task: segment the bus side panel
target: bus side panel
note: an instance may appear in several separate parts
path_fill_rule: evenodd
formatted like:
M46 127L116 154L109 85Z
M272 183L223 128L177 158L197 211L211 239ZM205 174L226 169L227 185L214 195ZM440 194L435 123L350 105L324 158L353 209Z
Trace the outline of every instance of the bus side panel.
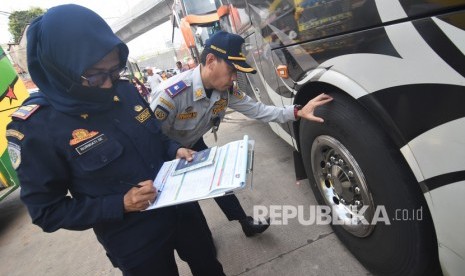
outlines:
M464 206L459 196L463 194L463 184L465 180L465 168L463 161L465 157L464 139L465 111L463 104L465 100L465 43L465 13L458 9L464 7L465 1L400 1L393 4L380 1L350 1L351 7L341 6L339 10L333 5L346 5L349 1L332 1L332 8L324 10L324 4L318 7L323 15L314 16L321 19L321 27L312 22L314 35L297 24L283 24L293 17L283 9L275 17L269 16L274 11L262 4L252 1L251 15L256 23L255 29L260 31L262 55L273 57L273 64L284 64L288 66L291 78L270 85L271 78L262 78L266 85L277 88L265 90L276 94L281 83L292 89L296 82L304 87L308 84L321 82L335 85L334 79L329 78L329 72L334 72L341 76L341 82L352 82L354 87L360 88L358 92L344 90L372 113L388 133L395 133L394 141L399 148L408 147L413 156L413 160L407 160L424 191L437 231L442 264L447 266L443 272L463 271L465 251L465 245L459 235L464 227L461 212ZM369 2L377 4L363 8L376 8L373 13L379 14L379 20L367 20L373 27L365 30L351 27L357 25L350 18L364 18L354 12ZM262 59L261 71L274 69ZM413 21L408 21L408 16L416 17ZM310 39L317 39L306 43L300 42ZM288 26L298 26L291 31ZM433 17L421 18L422 14ZM448 204L452 198L455 204ZM389 20L399 20L394 24ZM326 18L323 12L329 12ZM375 24L387 23L383 26Z
M465 100L463 90L465 70L464 46L465 33L462 29L465 24L459 18L464 18L463 13L456 12L445 16L417 20L344 35L274 50L275 62L287 65L292 78L303 85L313 82L326 82L333 85L338 82L329 76L333 72L342 76L344 83L351 82L356 86L360 87L359 91L342 90L356 98L378 118L385 126L395 130L393 139L400 148L419 135L430 129L445 123L465 116L465 112L461 104ZM437 97L437 91L441 91L441 97ZM291 85L290 80L283 80ZM420 96L423 101L417 101Z
M246 56L248 61L253 61L252 66L258 69L256 74L246 74L256 99L259 101L269 105L282 106L286 104L291 104L291 100L285 103L283 101L278 91L289 91L289 90L278 87L279 81L276 75L272 61L270 56L271 52L269 48L266 48L266 44L261 37L254 33L245 38L248 49L246 49ZM291 145L293 144L291 135L290 134L290 123L281 124L275 123L270 123L270 126L275 133L281 137L288 143ZM264 55L267 50L268 56Z

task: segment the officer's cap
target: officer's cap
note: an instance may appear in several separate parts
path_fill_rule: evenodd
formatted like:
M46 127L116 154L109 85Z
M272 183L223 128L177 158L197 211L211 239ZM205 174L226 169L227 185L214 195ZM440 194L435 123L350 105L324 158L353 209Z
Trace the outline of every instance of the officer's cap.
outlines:
M206 42L205 49L207 49L216 56L221 58L225 60L229 65L241 72L247 73L251 73L255 74L256 70L248 64L246 62L246 58L243 54L241 50L241 46L245 41L241 36L223 31L219 31L211 36Z

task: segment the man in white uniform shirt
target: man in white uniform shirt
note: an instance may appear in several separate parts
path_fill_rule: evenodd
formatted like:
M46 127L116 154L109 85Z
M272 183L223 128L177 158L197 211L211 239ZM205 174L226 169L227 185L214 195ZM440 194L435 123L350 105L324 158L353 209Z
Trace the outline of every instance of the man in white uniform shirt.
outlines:
M157 95L150 105L156 117L162 124L162 130L164 134L186 147L198 151L207 148L203 140L203 135L212 129L216 132L221 121L225 115L227 106L249 117L266 122L276 122L283 123L301 118L322 123L324 119L314 116L314 109L333 100L329 95L322 94L309 101L305 106L291 105L283 107L270 106L257 102L233 85L237 78L237 70L246 73L256 73L256 70L246 63L246 57L242 54L241 49L244 39L238 35L220 31L208 39L200 59L201 65L173 77L159 86ZM252 217L246 215L235 195L233 194L214 199L230 221L235 220L240 222L244 234L248 237L261 233L267 229L269 225L260 223L256 224Z
M148 73L147 81L150 87L151 91L149 98L149 102L151 102L151 100L156 98L155 92L157 91L157 88L159 85L163 80L161 76L160 75L153 72L153 68L147 68L147 75Z

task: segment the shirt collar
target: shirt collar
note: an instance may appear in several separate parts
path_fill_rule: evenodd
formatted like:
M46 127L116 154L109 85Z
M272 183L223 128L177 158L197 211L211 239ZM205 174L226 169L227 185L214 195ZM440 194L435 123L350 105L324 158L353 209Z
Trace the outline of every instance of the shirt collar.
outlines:
M193 93L193 101L197 101L202 99L206 97L206 95L204 87L202 82L200 69L200 65L198 65L193 71L192 81Z

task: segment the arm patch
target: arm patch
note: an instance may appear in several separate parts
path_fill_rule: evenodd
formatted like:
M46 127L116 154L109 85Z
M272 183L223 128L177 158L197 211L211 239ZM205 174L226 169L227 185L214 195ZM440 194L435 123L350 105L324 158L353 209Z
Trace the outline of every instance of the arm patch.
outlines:
M18 168L21 162L21 147L17 144L9 142L8 143L8 152L12 166L15 170Z
M244 98L245 94L241 91L239 89L237 85L235 85L230 88L230 93L237 98L240 99Z
M154 111L155 116L158 120L163 121L164 121L168 118L169 112L167 109L160 105L157 105Z

